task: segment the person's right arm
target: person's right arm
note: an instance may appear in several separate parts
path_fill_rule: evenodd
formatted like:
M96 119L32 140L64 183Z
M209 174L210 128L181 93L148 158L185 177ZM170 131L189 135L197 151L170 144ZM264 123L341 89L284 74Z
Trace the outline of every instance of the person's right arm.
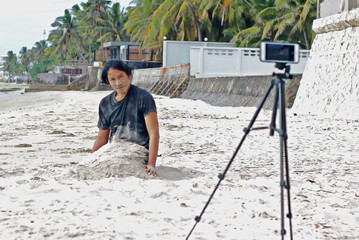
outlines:
M99 129L98 135L93 146L92 151L93 152L97 151L100 148L107 143L109 139L109 135L110 131L109 129L102 130L104 129Z

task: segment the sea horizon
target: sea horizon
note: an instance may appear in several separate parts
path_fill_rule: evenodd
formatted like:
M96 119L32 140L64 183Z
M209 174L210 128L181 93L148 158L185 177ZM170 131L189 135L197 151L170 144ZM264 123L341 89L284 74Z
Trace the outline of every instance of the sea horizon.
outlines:
M0 99L1 105L6 104L6 102L7 100L21 95L25 93L25 89L29 87L28 86L27 84L23 84L11 83L0 82Z

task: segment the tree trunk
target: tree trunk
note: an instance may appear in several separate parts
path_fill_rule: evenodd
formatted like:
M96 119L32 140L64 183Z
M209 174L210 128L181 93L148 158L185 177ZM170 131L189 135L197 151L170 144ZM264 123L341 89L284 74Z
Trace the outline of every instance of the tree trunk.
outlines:
M308 38L306 29L305 31L304 29L303 34L305 41L306 47L309 51L310 47L310 44Z

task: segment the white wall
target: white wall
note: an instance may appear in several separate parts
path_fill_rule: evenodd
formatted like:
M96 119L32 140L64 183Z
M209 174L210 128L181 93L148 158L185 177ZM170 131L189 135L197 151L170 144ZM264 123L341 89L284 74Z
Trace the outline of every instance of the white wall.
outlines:
M204 46L219 47L219 46L226 47L234 47L234 44L215 42L209 42L187 41L179 41L165 40L163 43L163 67L167 67L180 64L186 64L190 63L190 48L195 46L198 47Z
M313 29L317 34L312 46L312 49L301 82L292 110L294 112L300 114L311 114L318 115L322 117L336 118L359 119L359 21L359 9L355 9L351 11L315 20L313 24Z
M274 72L278 72L274 63L261 62L259 57L260 51L258 48L245 48L223 47L210 47L203 46L199 47L191 47L190 52L190 66L191 64L190 75L198 78L211 77L238 76L270 76ZM290 73L295 74L302 74L304 70L309 54L309 50L300 50L300 60L298 64L291 64L291 69Z

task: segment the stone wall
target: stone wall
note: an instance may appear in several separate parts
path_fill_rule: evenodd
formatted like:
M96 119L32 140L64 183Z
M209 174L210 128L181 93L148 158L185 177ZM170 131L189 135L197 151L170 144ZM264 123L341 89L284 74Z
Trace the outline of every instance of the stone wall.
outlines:
M293 112L300 114L312 114L330 118L336 118L359 119L359 18L359 8L354 10L340 14L333 15L325 18L315 20L313 24L313 29L317 34L312 46L312 48L298 91L297 97L293 106Z
M188 89L180 96L184 98L195 99L201 100L216 106L231 106L235 107L242 106L257 106L267 91L274 77L271 76L249 76L245 77L227 77L190 79ZM295 97L301 76L296 76L291 80L285 80L285 94L287 107L291 107ZM274 87L265 103L264 108L270 109L273 106L275 89Z

